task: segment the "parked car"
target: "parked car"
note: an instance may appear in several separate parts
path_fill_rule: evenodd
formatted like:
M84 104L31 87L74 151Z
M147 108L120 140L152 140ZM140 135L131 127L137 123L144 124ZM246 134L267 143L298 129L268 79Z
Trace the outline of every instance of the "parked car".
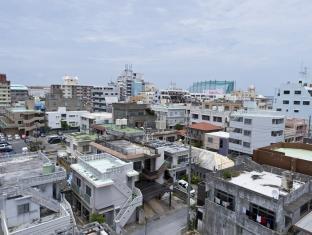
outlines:
M184 180L179 180L178 183L179 188L183 189L182 190L187 192L188 186L188 182ZM195 191L192 187L193 186L189 186L191 187L190 191L191 196L194 197L195 195Z
M17 134L15 134L14 139L16 140L20 140L21 139L19 135Z
M7 139L8 141L12 141L13 139L12 135L7 135Z
M48 143L51 144L55 144L60 143L65 140L65 138L61 136L53 136L55 137L51 137L48 139Z
M13 151L13 149L11 145L7 144L0 144L0 152L9 152Z

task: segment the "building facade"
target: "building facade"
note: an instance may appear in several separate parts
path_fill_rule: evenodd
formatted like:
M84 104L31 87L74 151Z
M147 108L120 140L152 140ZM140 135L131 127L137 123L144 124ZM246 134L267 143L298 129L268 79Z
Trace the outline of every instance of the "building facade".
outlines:
M229 134L230 132L229 146L229 150L234 153L245 154L251 155L254 149L270 145L272 143L276 143L284 141L285 121L285 117L277 112L272 111L258 110L245 110L231 113L230 117Z
M27 100L29 96L28 87L25 86L20 84L11 84L10 88L11 96L11 103L14 104L19 102L20 101L25 101Z
M113 86L103 86L101 87L93 87L91 93L92 91L92 108L93 112L112 112L112 103L118 103L119 99L119 91L117 87Z
M3 111L5 107L9 107L11 104L11 98L10 85L10 81L6 79L6 74L0 74L0 110L1 108L0 114Z

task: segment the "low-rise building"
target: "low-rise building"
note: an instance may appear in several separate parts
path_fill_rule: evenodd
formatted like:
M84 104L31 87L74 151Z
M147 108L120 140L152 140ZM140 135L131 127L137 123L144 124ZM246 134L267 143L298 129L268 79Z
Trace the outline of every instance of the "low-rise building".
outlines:
M15 108L6 108L4 116L0 116L0 126L1 132L3 132L8 134L12 134L27 135L25 136L32 135L34 131L35 132L40 130L45 126L44 119L44 112L36 110L31 109L27 109L23 107L17 107Z
M89 113L82 114L81 117L80 124L80 128L81 132L89 133L92 128L93 125L100 124L107 124L112 123L112 113L104 112L99 112L93 113L87 112Z
M119 99L119 92L117 87L112 85L108 85L110 86L93 87L91 91L92 99L92 111L95 112L112 112L112 103L117 103Z
M294 143L277 143L262 148L256 149L253 154L252 159L256 162L260 164L264 164L269 165L287 170L304 174L312 176L312 144Z
M192 141L197 141L203 144L205 140L205 134L207 133L221 131L224 129L222 127L207 123L202 122L200 123L191 124L188 128L188 134Z
M45 115L47 122L47 126L52 129L59 129L67 127L74 128L80 128L81 122L81 116L90 113L87 111L70 111L66 110L66 107L59 107L57 111L50 111L45 113Z
M203 148L209 150L216 152L217 152L222 155L227 156L229 152L229 140L230 134L227 132L219 131L217 132L205 133L204 137Z
M293 227L312 210L311 204L312 182L310 176L294 173L280 169L257 164L246 159L240 164L223 170L206 174L205 194L206 198L203 210L199 209L199 218L203 218L202 222L203 234L261 234L265 235L280 234L296 234L297 230Z
M308 125L305 119L292 118L288 118L284 121L286 121L285 126L285 131L284 138L285 142L303 142L303 140L308 134Z
M116 123L116 119L127 119L127 125L131 127L139 127L150 128L155 129L156 125L155 123L156 119L156 115L154 111L150 109L150 105L145 104L129 103L114 103L113 106L113 122Z
M18 84L11 84L10 88L11 96L11 103L14 104L20 101L26 101L28 99L29 95L28 91L28 87L24 85Z
M70 154L74 157L83 154L87 154L92 152L90 145L90 143L100 138L99 137L97 134L89 133L91 134L88 134L79 132L75 132L75 133L68 134L65 136L66 138L67 149Z
M283 142L284 138L285 122L285 117L277 112L271 111L261 110L255 109L257 110L243 110L231 113L230 122L230 127L229 131L230 135L229 144L229 148L232 153L244 154L251 155L255 149L267 146L273 143Z
M73 203L74 211L87 222L89 221L91 215L95 213L104 216L108 224L116 226L116 230L118 234L127 223L136 221L136 215L137 209L143 204L143 199L141 191L135 187L135 183L138 179L139 173L133 169L133 164L130 162L125 162L109 154L105 153L106 154L98 154L79 156L76 164L71 164L72 174L72 181L71 186L73 190Z
M182 105L176 104L169 104L167 105L153 105L151 108L155 113L157 117L157 121L158 121L162 120L166 122L162 125L159 125L160 123L155 124L159 124L158 129L174 129L177 125L184 126L186 123L186 111L187 107L183 104Z
M1 221L1 233L9 235L40 234L54 234L61 233L71 228L71 232L76 230L72 227L76 225L70 205L65 198L60 195L60 183L66 179L66 173L64 169L53 164L46 156L41 153L36 153L32 154L14 155L1 157L0 161L1 173L0 199Z

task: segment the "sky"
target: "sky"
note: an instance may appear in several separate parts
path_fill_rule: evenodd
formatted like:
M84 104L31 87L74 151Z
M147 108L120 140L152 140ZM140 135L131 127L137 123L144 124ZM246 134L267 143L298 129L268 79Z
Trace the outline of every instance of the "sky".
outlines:
M267 95L274 94L274 89L284 82L297 80L302 65L312 69L312 0L138 0L25 0L2 0L0 4L0 72L7 74L7 78L14 83L29 85L42 85L62 83L62 78L65 74L78 76L80 84L105 85L111 80L115 80L126 64L132 64L134 70L144 74L145 80L152 82L161 88L167 88L172 80L180 88L188 88L194 81L207 80L236 80L237 88L245 89L253 83L260 93Z

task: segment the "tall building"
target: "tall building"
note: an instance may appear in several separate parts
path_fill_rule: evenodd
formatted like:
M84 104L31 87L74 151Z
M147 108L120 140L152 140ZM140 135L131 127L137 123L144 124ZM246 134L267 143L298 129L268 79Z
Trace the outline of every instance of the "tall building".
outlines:
M273 109L277 111L282 113L288 117L303 118L308 120L311 115L312 117L312 80L307 78L307 73L306 68L302 73L302 78L296 83L287 82L287 83L281 85L277 90L274 98Z
M140 92L144 90L144 83L143 74L139 73L133 72L132 67L132 65L126 65L125 68L122 73L118 76L117 81L117 85L119 88L120 99L121 101L125 101L131 96L135 96L139 94Z
M92 95L92 111L95 112L112 112L112 103L117 103L119 100L119 90L116 86L110 85L107 86L95 87L92 88L91 93L92 91L91 97Z
M3 107L9 107L11 104L10 84L10 81L6 79L6 74L0 74L0 110L1 108L0 114L2 110L3 111L4 111Z
M14 104L20 101L25 101L27 100L29 96L28 89L29 88L24 85L18 84L11 84L10 88L11 94L11 103Z

